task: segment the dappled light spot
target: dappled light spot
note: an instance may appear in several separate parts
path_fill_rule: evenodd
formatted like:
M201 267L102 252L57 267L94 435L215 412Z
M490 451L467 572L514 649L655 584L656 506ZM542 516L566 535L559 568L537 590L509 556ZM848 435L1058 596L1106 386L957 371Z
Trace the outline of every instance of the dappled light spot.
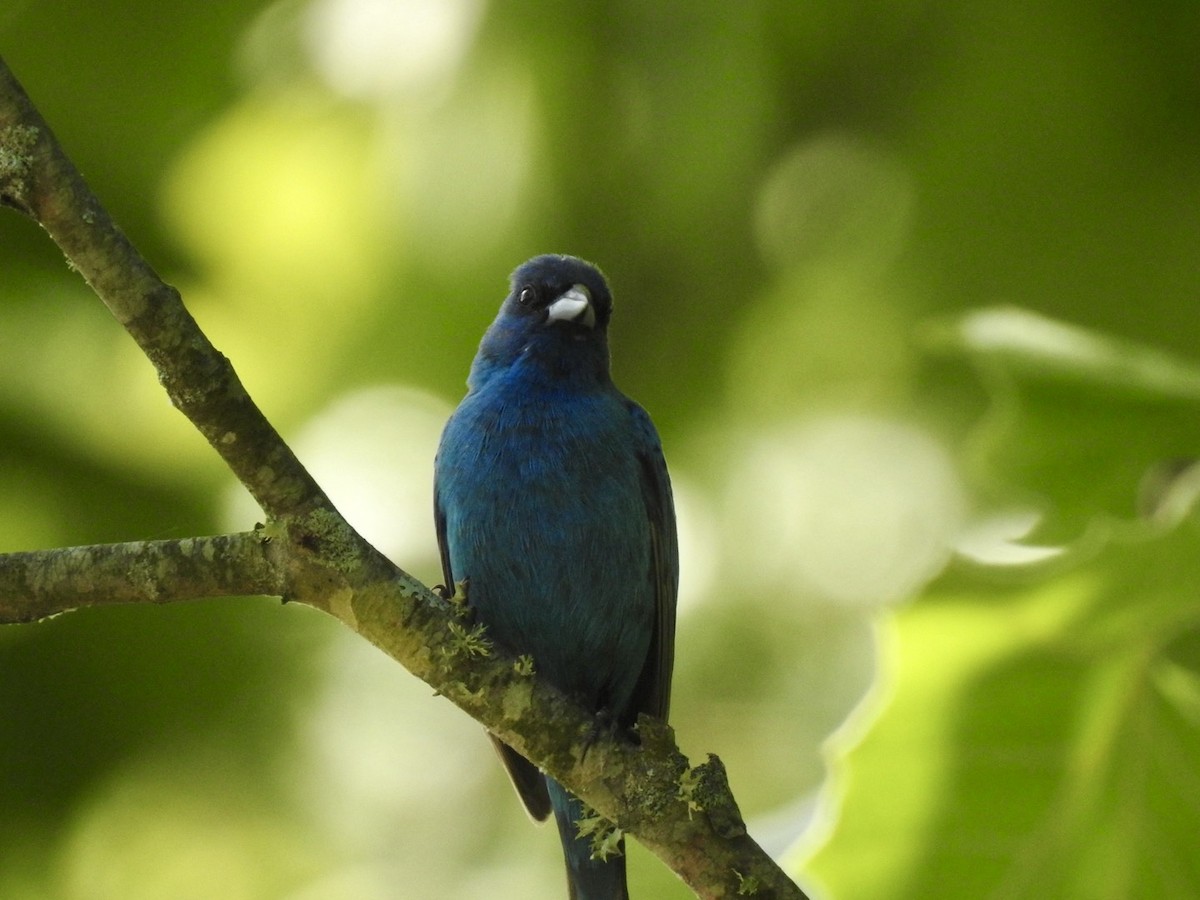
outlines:
M1014 509L997 512L974 520L965 528L955 546L956 552L967 558L984 565L1015 566L1032 564L1051 559L1062 554L1065 548L1058 546L1042 546L1023 543L1041 520L1041 515L1034 510L1024 509Z
M451 78L470 48L485 5L483 0L318 0L307 7L303 22L304 42L317 71L330 87L349 98L380 100L403 94L419 94L434 90Z
M711 598L719 557L717 545L720 538L711 507L704 493L679 474L681 467L673 467L672 483L677 521L681 577L678 601L679 615L687 615L705 598Z
M432 513L432 484L433 460L441 430L451 408L430 394L399 386L374 386L345 393L314 415L292 440L293 449L348 522L378 549L421 580L440 578ZM258 514L251 498L238 486L231 488L226 514L230 527L242 528Z
M756 229L760 250L766 259L780 268L837 260L883 268L894 260L909 235L914 204L913 189L906 172L894 158L849 135L827 134L798 145L766 175L756 209Z
M323 659L321 685L305 719L296 782L296 795L314 818L336 833L339 841L358 848L364 858L378 855L389 860L396 855L396 835L424 831L427 835L410 834L410 847L425 841L459 841L463 851L481 837L473 829L486 827L470 817L439 822L439 809L470 807L493 782L493 753L480 729L446 702L431 700L429 688L348 630L336 635ZM495 778L497 792L505 786Z
M295 316L313 303L342 312L366 302L383 248L378 178L360 117L310 89L299 88L246 97L197 136L175 164L165 184L164 211L188 250L214 282L227 290L226 303L264 306L264 299L289 298L288 316ZM276 328L289 323L276 312Z
M740 526L730 534L750 574L778 587L788 586L831 602L871 607L901 601L921 589L946 563L963 517L963 490L954 466L945 450L929 434L907 423L864 417L841 416L780 429L748 440L731 479L731 503Z

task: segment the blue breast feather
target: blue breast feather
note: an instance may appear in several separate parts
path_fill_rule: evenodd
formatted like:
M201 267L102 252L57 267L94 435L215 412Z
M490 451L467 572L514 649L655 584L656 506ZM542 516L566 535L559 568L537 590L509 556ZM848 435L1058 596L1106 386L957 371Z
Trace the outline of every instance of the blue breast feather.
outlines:
M642 490L637 428L631 427L629 405L614 388L564 395L554 389L510 391L493 381L467 396L447 426L438 467L438 490L454 578L469 578L468 601L493 638L514 652L532 654L537 668L559 687L594 708L624 713L647 654L655 613L650 530Z

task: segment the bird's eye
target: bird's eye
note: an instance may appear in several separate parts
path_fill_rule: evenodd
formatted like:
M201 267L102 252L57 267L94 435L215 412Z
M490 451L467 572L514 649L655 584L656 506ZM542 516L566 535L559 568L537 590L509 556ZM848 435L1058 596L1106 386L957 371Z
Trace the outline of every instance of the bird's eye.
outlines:
M519 304L523 306L529 306L533 304L536 298L536 293L533 287L527 285L521 289L518 299Z

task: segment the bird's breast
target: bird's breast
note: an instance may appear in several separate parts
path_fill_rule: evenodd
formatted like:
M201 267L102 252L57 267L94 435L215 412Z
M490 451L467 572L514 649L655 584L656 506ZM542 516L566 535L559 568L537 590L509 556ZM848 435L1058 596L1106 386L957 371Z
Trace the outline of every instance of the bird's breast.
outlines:
M446 516L447 540L455 578L469 578L468 601L496 638L515 652L533 654L536 666L563 689L582 695L596 705L619 709L631 692L647 651L655 602L650 583L650 538L629 414L618 396L564 398L524 396L497 402L484 396L465 400L448 425L438 460L439 501Z

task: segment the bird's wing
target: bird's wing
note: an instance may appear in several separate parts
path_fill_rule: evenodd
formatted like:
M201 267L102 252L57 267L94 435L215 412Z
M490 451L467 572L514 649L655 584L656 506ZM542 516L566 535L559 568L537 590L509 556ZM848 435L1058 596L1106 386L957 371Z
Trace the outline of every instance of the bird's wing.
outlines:
M530 816L537 822L544 821L552 811L544 777L538 768L506 744L489 734L491 739L516 791ZM434 515L436 534L442 566L444 582L450 592L455 592L454 575L451 564L446 528L446 518L438 490L437 480L435 474L434 491Z
M635 403L627 401L637 438L637 450L641 471L642 492L650 528L651 550L651 567L648 576L652 582L656 608L653 632L649 652L634 693L632 711L647 713L665 721L668 714L673 665L678 581L678 549L675 513L669 477L659 437L647 413Z
M446 532L446 516L440 498L436 474L435 473L433 498L434 502L434 516L436 535L443 574L443 584L449 595L455 592L454 578L450 558L448 542Z

